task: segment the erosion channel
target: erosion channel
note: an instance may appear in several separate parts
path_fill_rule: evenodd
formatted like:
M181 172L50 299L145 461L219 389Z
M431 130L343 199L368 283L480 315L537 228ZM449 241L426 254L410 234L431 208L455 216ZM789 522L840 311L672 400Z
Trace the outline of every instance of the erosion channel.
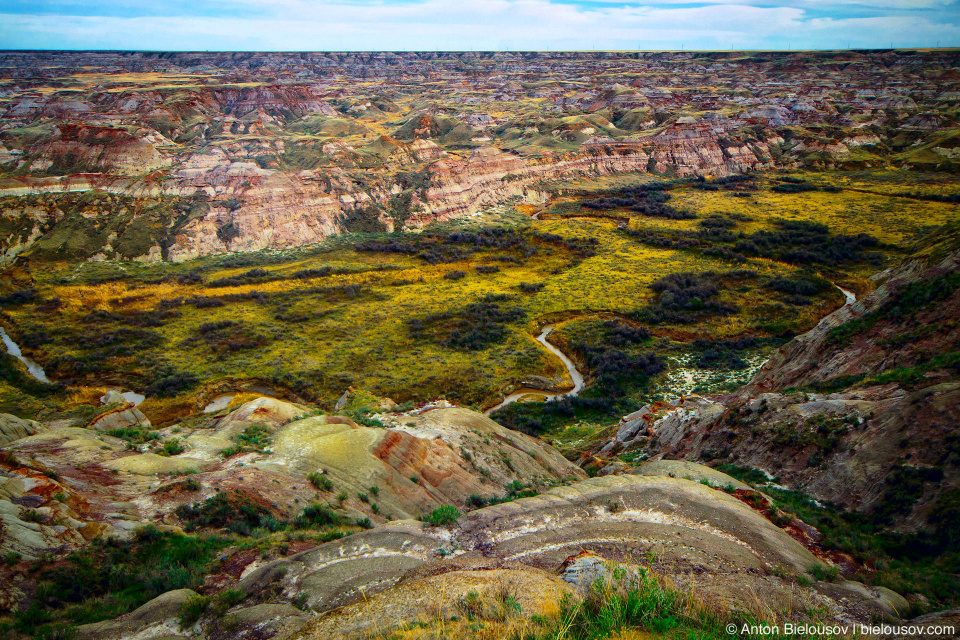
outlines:
M531 396L537 396L548 402L557 400L565 397L578 395L584 387L584 377L570 358L546 339L555 328L553 324L544 326L536 340L561 360L566 368L569 375L574 384L573 388L567 391L553 392L527 387L522 387L506 396L501 402L486 410L483 414L488 416L499 409L527 397L532 400ZM844 306L848 306L856 302L856 294L852 291L843 288L838 285L831 283L845 295Z

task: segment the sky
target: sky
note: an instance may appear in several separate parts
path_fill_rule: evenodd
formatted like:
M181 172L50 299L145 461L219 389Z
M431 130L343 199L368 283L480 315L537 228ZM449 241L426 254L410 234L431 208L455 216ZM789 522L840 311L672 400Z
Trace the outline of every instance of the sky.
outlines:
M68 49L281 51L520 50L633 50L821 49L960 46L960 0L331 0L0 0L0 49Z

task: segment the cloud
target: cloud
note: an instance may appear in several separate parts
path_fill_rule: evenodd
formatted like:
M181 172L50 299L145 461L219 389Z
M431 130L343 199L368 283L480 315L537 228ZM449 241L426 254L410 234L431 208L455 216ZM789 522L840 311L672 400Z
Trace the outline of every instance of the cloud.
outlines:
M957 4L957 0L656 0L652 2L648 0L579 0L582 2L599 5L647 5L651 4L664 5L740 4L759 6L774 6L798 8L851 6L884 9L924 10L941 8Z
M146 14L131 0L108 1L90 11L89 4L71 0L15 5L0 17L0 48L47 48L193 50L334 50L607 49L813 48L868 47L911 46L960 44L956 10L941 8L947 0L833 0L833 4L930 6L924 10L899 11L894 9L854 15L823 11L824 0L710 0L693 3L670 0L609 2L550 0L473 0L466 2L427 0L349 2L345 0L179 0L153 5L154 13Z

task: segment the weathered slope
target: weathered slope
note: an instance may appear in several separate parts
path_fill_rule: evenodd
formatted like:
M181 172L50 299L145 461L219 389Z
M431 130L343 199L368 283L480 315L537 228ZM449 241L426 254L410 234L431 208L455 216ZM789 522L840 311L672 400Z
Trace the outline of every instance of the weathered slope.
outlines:
M442 504L464 508L472 496L501 497L510 485L544 487L586 475L543 441L503 428L480 414L465 409L442 408L390 416L401 426L389 429L360 426L342 416L302 417L311 411L306 407L264 397L246 403L228 413L188 425L172 425L157 432L159 439L175 440L183 451L170 455L158 447L159 454L109 435L109 429L151 427L140 412L119 407L83 428L54 425L47 430L6 428L5 458L0 461L0 506L8 528L1 549L32 557L65 544L76 546L99 534L127 536L134 528L151 523L185 526L174 514L176 508L223 494L256 504L281 520L291 520L313 501L330 505L341 517L378 523L428 514ZM265 431L269 446L223 457L237 445L238 437L251 428ZM320 472L329 484L326 490L312 484L308 476ZM71 524L67 527L54 526L63 517ZM191 483L184 483L181 474L190 474Z
M750 383L733 395L712 400L687 398L672 410L649 418L649 426L637 439L610 443L603 451L608 455L628 446L646 445L654 456L718 461L761 468L822 500L866 511L896 508L902 527L914 528L921 524L943 495L960 487L960 441L955 426L960 417L960 268L957 225L949 225L901 265L878 276L879 287L859 302L842 308L776 352ZM902 520L904 508L912 515Z
M960 250L954 249L932 262L925 256L918 256L874 277L880 284L874 291L852 305L845 306L824 319L812 330L796 338L780 349L763 366L751 382L738 391L738 397L745 398L769 391L780 391L790 387L843 385L842 377L869 377L898 369L925 365L933 355L955 350L960 336L960 327L956 321L960 314Z
M482 617L486 605L511 598L519 604L517 617L555 615L560 598L579 599L597 577L611 578L613 567L622 567L626 575L636 575L638 561L682 591L693 593L719 611L750 611L754 615L802 619L815 609L826 612L828 620L859 621L891 616L902 603L897 594L870 590L857 583L819 583L805 588L788 578L820 563L809 551L740 500L695 482L659 475L597 478L550 490L542 495L471 512L449 530L411 521L395 522L250 569L233 587L243 593L245 599L224 614L207 614L193 630L211 638L237 637L244 630L258 628L265 639L284 629L288 638L319 639L376 637L404 625L440 625L430 637L456 637L451 617L464 617L464 602L478 602L475 614ZM112 629L126 624L126 635L148 638L162 634L164 622L150 616L151 633L142 612L108 624ZM103 623L81 627L80 638L92 638L104 628ZM157 611L173 595L155 600ZM304 607L305 614L288 606L296 601Z
M42 259L63 244L68 238L55 239L58 230L89 235L83 247L71 246L76 257L84 259L96 256L179 261L231 251L252 251L267 248L289 248L317 242L345 231L344 219L356 209L374 203L386 208L401 187L377 178L359 185L337 166L302 172L260 168L255 162L231 161L217 148L216 152L185 155L163 180L104 173L87 173L69 178L19 178L0 187L0 196L15 196L5 205L3 234L0 244L9 259L20 253ZM413 226L459 217L516 196L540 197L533 189L541 182L607 174L646 172L650 167L683 175L723 175L771 166L748 149L720 148L716 132L681 125L669 128L648 143L588 142L578 151L533 159L520 157L492 147L480 148L463 162L440 157L442 150L430 141L419 140L403 148L400 158L387 168L395 170L414 160L437 160L427 167L435 185L425 190L406 224ZM134 221L143 216L139 252L129 251L138 244L133 237L122 247L110 232L126 211L114 201L86 208L82 220L64 216L57 207L25 207L19 197L39 193L55 194L74 191L100 191L128 198L171 198L211 200L204 213L161 220L162 230L143 225L149 218L136 211ZM119 157L120 150L87 145L75 154L94 165L105 162L143 164L143 170L170 159ZM142 139L132 138L127 147L148 144ZM384 225L392 231L395 221L384 216Z

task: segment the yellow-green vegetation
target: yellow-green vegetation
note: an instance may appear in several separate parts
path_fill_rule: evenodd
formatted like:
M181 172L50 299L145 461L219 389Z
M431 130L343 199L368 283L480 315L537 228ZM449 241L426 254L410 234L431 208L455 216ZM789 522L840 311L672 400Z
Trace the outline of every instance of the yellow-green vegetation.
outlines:
M307 249L209 257L181 264L85 263L36 263L31 266L33 288L5 306L5 326L18 342L55 379L78 385L122 384L146 391L152 402L181 407L168 398L188 397L212 382L257 379L329 405L349 386L402 402L443 396L469 405L491 402L508 382L529 375L564 378L562 363L533 340L542 325L561 323L555 339L576 348L583 320L592 318L647 329L652 337L688 343L700 338L722 352L743 338L761 340L747 347L769 348L767 340L808 328L844 300L829 280L863 291L868 285L864 276L877 270L927 225L945 221L954 213L949 203L878 194L890 177L880 172L874 179L878 193L864 193L872 175L863 173L840 180L829 174L751 178L738 181L675 181L638 195L640 206L616 206L616 191L571 191L545 207L542 221L516 215L503 217L495 228L456 223L433 227L422 234L367 234L343 236ZM867 232L880 242L838 244L838 253L811 257L789 242L823 242ZM7 375L2 399L7 403L40 396ZM800 234L761 250L749 251L741 244L765 234ZM22 404L32 413L65 403L38 399ZM575 349L590 376L598 378L598 366ZM584 206L613 192L614 205ZM640 348L669 354L669 343ZM663 374L648 367L646 378Z
M576 640L678 638L727 640L737 638L758 639L776 637L786 622L798 631L789 635L799 638L826 638L833 640L843 637L843 632L830 622L826 609L811 609L801 614L805 623L801 624L784 612L776 613L758 599L756 605L745 609L724 610L718 607L709 598L693 589L680 589L657 576L647 567L626 567L613 565L608 570L608 575L591 585L582 599L564 596L559 603L543 602L537 603L541 611L550 613L525 616L517 590L506 584L494 593L469 592L457 602L456 615L421 621L375 637L385 640L416 640L456 638L479 640L510 638L529 640Z
M359 526L338 522L329 511L318 505L310 505L293 523L279 522L249 509L224 509L221 501L216 500L217 509L205 506L202 515L208 519L230 520L232 533L217 535L196 535L161 531L152 526L141 527L129 540L96 538L90 545L55 562L45 557L36 561L30 573L37 585L35 596L28 607L0 622L0 632L35 638L71 637L75 626L100 621L129 612L162 593L176 589L199 589L207 576L216 571L224 559L222 554L255 550L264 558L287 555L292 541L318 544L335 540L360 530ZM243 600L243 593L228 589L212 597L188 600L181 611L180 622L190 627L210 606L216 614ZM257 527L237 534L232 531L251 524L251 518L260 518ZM18 562L19 558L8 557L7 561Z
M867 233L886 243L897 245L914 240L918 233L933 226L941 225L957 217L956 203L937 201L933 197L957 196L956 180L951 176L897 171L864 172L782 173L762 178L758 191L684 189L674 192L677 205L691 209L703 215L734 213L754 218L742 228L747 234L762 228L773 218L809 221L828 224L834 233L847 234ZM782 178L802 180L817 189L792 193L773 192L769 187L784 184Z

